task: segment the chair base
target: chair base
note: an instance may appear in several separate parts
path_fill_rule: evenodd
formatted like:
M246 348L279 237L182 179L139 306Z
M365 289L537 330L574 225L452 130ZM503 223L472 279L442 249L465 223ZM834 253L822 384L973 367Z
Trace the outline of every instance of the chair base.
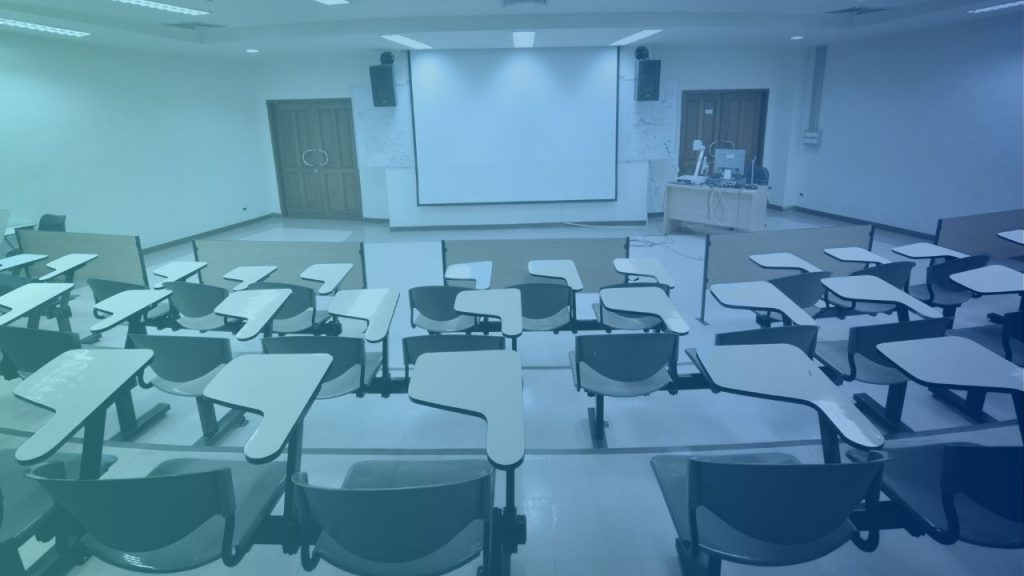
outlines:
M603 419L603 403L599 399L600 405L595 409L594 407L588 408L588 420L590 433L594 449L605 449L608 447L604 430L608 427L608 423Z
M934 397L973 422L981 424L995 422L995 418L985 412L983 407L986 396L986 391L973 390L968 391L965 397L959 395L947 388L932 387L931 391Z
M710 555L703 551L699 550L695 556L683 545L682 541L677 538L675 542L676 546L677 554L683 576L721 576L721 559Z
M885 407L881 405L873 398L865 393L854 394L855 403L860 410L877 424L880 424L888 435L900 433L910 433L914 431L902 421L902 414L906 391L906 383L889 385Z
M197 398L201 423L203 430L203 436L192 445L195 446L213 446L218 444L228 432L238 427L244 426L248 422L243 411L236 409L231 409L218 420L211 405L208 409L203 406L201 400Z
M141 415L136 415L131 395L127 395L117 400L116 405L120 431L111 437L111 441L131 442L147 430L157 421L163 418L170 407L168 403L158 403L149 410Z

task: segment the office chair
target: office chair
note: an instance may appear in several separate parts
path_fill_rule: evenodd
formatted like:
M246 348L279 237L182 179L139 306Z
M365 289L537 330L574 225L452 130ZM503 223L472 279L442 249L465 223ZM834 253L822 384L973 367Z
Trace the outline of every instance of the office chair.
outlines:
M403 357L406 379L409 379L410 369L421 355L428 353L491 350L504 350L506 346L506 339L501 336L467 335L462 334L432 334L406 337L402 340L403 348Z
M477 328L477 317L470 315L462 314L454 309L455 299L459 293L471 288L451 286L421 286L409 289L410 315L410 321L413 328L421 328L432 334L447 332L469 332Z
M37 226L37 230L41 231L62 232L66 231L66 215L43 214L40 219Z
M806 272L773 279L769 282L811 316L814 317L823 310L816 304L825 298L825 289L820 280L831 276L831 272L825 271L818 272ZM774 323L783 321L783 317L780 313L768 311L770 312L755 312L756 322L764 328L768 328Z
M382 363L382 352L366 352L364 339L360 337L332 336L305 336L296 336L265 338L261 341L264 354L299 354L320 353L329 354L332 358L332 363L322 382L317 399L333 398L357 391L365 387L369 387Z
M954 317L957 308L972 297L972 293L967 289L952 281L949 275L982 267L988 264L989 256L982 255L962 258L936 264L928 267L926 273L926 280L924 284L911 286L908 291L914 297L932 306L940 307L945 317Z
M573 290L564 284L538 282L514 285L509 288L519 289L521 300L523 331L547 331L556 332L570 326L575 316Z

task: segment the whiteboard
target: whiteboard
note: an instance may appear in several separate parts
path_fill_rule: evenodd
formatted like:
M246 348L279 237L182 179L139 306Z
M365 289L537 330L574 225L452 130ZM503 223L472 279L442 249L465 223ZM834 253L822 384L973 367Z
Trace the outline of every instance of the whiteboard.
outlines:
M665 81L661 83L659 101L637 102L635 98L635 79L621 79L619 89L619 160L623 162L661 160L677 160L678 118L678 103L680 95L675 81Z
M397 107L374 107L370 86L352 86L352 100L358 161L360 165L371 167L415 167L415 156L413 140L410 97L407 84L396 86Z

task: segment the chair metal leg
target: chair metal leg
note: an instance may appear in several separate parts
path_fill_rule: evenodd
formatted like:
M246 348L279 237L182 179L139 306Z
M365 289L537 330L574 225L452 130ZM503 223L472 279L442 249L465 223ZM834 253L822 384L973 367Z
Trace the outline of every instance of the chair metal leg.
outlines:
M677 537L676 542L676 548L680 566L683 576L721 576L721 559L699 550L694 556L681 541Z
M588 417L592 440L595 448L607 448L605 430L607 424L604 418L604 395L597 394L595 397L595 408L588 408Z
M858 393L854 395L855 403L865 414L884 427L888 433L901 433L914 432L902 422L902 414L905 402L907 384L905 383L889 385L885 406L881 405L866 393Z
M18 546L13 542L6 542L0 545L0 574L15 576L23 576L26 574L24 566L19 553Z
M217 419L213 402L199 395L196 400L203 437L193 445L215 445L228 431L237 426L242 426L247 422L242 411L235 409L231 409L221 419Z

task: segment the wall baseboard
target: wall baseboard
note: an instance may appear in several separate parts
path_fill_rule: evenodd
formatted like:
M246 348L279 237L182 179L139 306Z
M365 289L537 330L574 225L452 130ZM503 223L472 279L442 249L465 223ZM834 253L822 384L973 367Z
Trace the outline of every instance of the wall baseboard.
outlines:
M792 210L812 215L835 219L855 224L872 225L879 229L906 235L930 241L934 241L934 235L884 224L874 222L807 208L796 206Z
M197 239L201 239L207 237L252 224L265 220L282 217L281 213L269 213L264 215L207 231L191 235L175 240L151 246L143 249L143 254L146 254L165 249L181 244L190 242Z

